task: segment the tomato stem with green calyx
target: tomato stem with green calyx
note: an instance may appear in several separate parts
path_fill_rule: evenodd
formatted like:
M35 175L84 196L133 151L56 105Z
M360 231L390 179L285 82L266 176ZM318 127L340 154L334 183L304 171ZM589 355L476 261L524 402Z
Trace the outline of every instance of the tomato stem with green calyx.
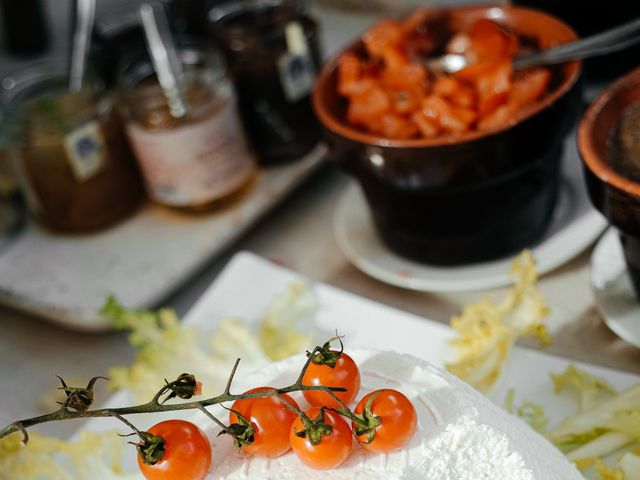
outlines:
M380 417L373 415L371 408L373 400L382 392L375 392L368 400L363 411L363 414L356 414L347 407L334 392L328 391L327 393L341 408L330 408L330 410L347 418L355 425L354 433L358 436L365 435L367 436L367 441L360 443L368 444L372 442L375 437L375 430L381 423Z
M139 432L140 442L135 444L139 456L143 463L149 465L154 465L159 462L163 458L165 451L166 443L163 437L147 432Z
M113 417L119 420L133 430L133 433L124 436L137 435L141 441L137 442L128 442L135 446L139 456L143 463L149 465L153 465L160 461L164 455L166 442L161 436L153 434L149 432L141 431L121 415L113 413Z
M183 373L174 381L170 383L165 378L165 391L171 391L160 403L164 403L174 398L178 398L186 400L190 399L194 396L200 394L201 388L201 383L197 380L193 374Z
M341 357L344 350L344 346L342 341L342 337L336 333L336 337L330 339L321 347L317 347L311 352L307 352L307 355L311 362L317 365L325 365L331 368L335 367L337 360ZM336 340L338 340L340 344L340 351L331 350L331 342Z
M236 423L232 423L221 431L218 436L225 434L231 435L234 439L234 442L238 448L250 445L255 441L255 426L244 416L239 411L228 408L222 405L222 407L236 415L238 422Z
M313 445L317 445L321 443L322 436L329 435L332 431L332 427L324 422L324 414L326 407L321 407L321 412L316 419L312 419L304 412L290 402L276 391L274 393L286 407L298 415L303 425L303 430L299 432L294 430L294 434L302 438L307 437Z
M304 429L300 431L293 430L295 435L301 438L307 438L313 446L318 446L322 441L322 437L331 434L333 430L332 426L325 423L325 411L326 407L321 407L319 413L315 419L310 419L304 412L300 417Z
M355 423L356 425L354 432L357 437L365 436L366 440L360 442L361 444L366 445L370 444L374 441L376 428L381 424L381 418L373 414L372 409L372 405L377 396L380 395L381 391L376 391L367 399L361 415L353 414L362 420Z
M93 387L98 379L110 380L107 377L99 376L92 377L85 388L79 387L69 387L61 376L57 375L56 376L63 386L58 389L64 391L66 398L64 402L57 402L63 409L72 410L78 412L84 412L89 409L93 403L94 397Z
M0 430L0 439L15 432L22 432L24 444L30 440L26 430L35 425L51 422L84 418L111 417L133 414L158 413L194 409L243 399L262 398L280 394L290 393L298 391L321 391L330 394L336 392L343 392L347 390L342 387L303 385L302 379L311 361L311 357L308 357L295 383L285 387L271 390L240 394L230 394L229 390L239 361L236 362L227 383L226 392L219 395L202 400L179 403L159 403L160 398L170 390L169 386L178 384L175 381L163 386L149 402L133 406L76 411L64 407L47 414L15 421ZM323 347L318 347L313 348L312 355Z

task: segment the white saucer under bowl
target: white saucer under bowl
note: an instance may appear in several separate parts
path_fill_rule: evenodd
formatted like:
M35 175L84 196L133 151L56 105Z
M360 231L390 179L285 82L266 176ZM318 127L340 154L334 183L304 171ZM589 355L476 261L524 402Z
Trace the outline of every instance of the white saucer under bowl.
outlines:
M627 342L640 348L640 303L635 296L630 278L627 271L620 241L616 229L610 228L598 243L593 252L591 261L590 278L595 300L596 307L607 325L614 333Z
M513 257L498 260L455 267L440 267L419 263L395 254L384 245L377 235L363 194L357 185L351 184L339 202L334 221L334 230L337 242L345 256L361 271L383 282L413 290L433 292L445 292L479 290L507 285L511 283L508 271ZM590 205L581 185L581 178L564 178L562 185L559 201L549 230L544 238L531 248L535 257L540 275L548 272L568 261L588 247L606 227L606 222Z

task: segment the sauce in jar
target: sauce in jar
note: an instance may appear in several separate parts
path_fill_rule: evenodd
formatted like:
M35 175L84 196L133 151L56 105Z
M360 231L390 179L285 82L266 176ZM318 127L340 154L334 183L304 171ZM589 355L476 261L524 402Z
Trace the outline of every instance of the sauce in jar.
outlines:
M254 0L237 0L214 6L209 13L211 35L223 48L238 92L241 117L250 139L257 152L260 163L267 165L297 159L309 151L319 142L321 129L311 107L310 94L320 62L317 25L308 13L300 6L300 2L289 0L272 1Z
M248 147L236 110L235 96L219 59L214 53L188 47L180 52L185 66L185 76L182 86L181 96L186 108L186 115L175 117L148 60L134 62L121 73L121 111L125 120L127 133L143 173L149 196L158 203L180 209L194 211L208 210L249 183L256 173L255 161Z
M8 144L8 150L31 214L44 225L56 231L69 232L86 232L106 228L134 211L143 198L143 191L138 172L111 98L103 92L95 93L89 86L77 93L67 92L65 77L57 77L39 71L36 77L30 75L26 86L12 98L8 122L12 131Z

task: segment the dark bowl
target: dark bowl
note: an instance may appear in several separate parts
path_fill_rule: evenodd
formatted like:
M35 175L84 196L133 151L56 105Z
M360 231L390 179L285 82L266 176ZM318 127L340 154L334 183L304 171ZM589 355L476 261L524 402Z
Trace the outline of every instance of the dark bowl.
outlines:
M601 94L588 109L581 122L578 133L578 144L583 163L585 177L590 198L593 204L619 231L628 268L637 295L640 300L640 182L622 174L620 169L613 167L610 142L614 140L614 133L625 110L632 105L640 102L640 67L617 81Z
M404 256L436 265L453 265L499 258L531 245L541 238L550 222L557 197L563 138L575 121L580 101L580 62L574 62L554 67L551 90L545 98L521 112L511 125L495 131L471 132L456 136L432 139L390 140L351 127L345 120L346 101L336 92L337 56L323 68L316 83L313 100L315 111L326 129L326 136L334 157L344 169L360 182L371 210L377 231L387 247ZM520 34L537 39L541 49L576 39L572 29L558 19L534 10L510 6L485 5L433 10L433 15L454 30L466 29L479 18L491 18L511 25ZM344 51L363 51L359 40L347 47Z

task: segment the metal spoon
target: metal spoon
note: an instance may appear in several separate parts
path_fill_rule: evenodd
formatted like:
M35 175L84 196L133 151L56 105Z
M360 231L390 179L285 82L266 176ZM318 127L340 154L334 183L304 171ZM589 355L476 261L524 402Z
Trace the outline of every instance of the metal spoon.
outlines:
M139 14L145 34L145 38L155 72L169 106L171 115L176 118L183 117L187 112L186 104L182 96L182 86L184 74L182 64L177 52L169 26L165 11L162 5L154 5L144 2L139 8Z
M71 92L75 92L80 91L82 87L93 27L95 16L95 0L75 0L75 10L73 18L73 32L69 68L69 82L68 87Z
M522 69L535 66L556 64L572 60L584 59L611 53L618 51L640 42L640 18L615 28L607 30L601 33L534 53L518 56L513 59L513 69ZM448 54L425 62L426 68L435 72L454 73L470 65L468 58L461 54Z

